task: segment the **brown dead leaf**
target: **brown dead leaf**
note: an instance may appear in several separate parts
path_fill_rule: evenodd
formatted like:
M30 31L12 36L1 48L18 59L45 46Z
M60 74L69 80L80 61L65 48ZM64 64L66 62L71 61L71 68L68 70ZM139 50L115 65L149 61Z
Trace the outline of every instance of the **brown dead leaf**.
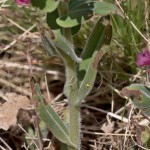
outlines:
M0 129L7 130L9 129L11 125L15 125L17 121L17 114L20 108L25 109L29 108L30 104L30 100L25 96L19 95L15 93L6 93L6 95L5 95L8 99L9 100L1 105L0 106Z
M137 100L141 100L141 95L142 95L141 91L137 90L132 90L127 88L123 88L120 93L121 96L123 97L127 96L128 97L134 96Z
M101 128L101 130L105 132L106 133L112 133L114 129L114 122L110 123L112 124L108 123L104 123Z

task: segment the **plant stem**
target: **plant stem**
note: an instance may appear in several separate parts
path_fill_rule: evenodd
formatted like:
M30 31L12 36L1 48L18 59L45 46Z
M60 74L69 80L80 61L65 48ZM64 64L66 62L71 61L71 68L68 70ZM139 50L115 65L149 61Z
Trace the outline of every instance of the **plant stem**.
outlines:
M62 2L61 1L58 8L59 16L62 16L66 14L68 10L68 3ZM65 38L71 42L73 45L73 42L71 30L70 28L62 28L62 33L64 37L65 35Z
M76 99L77 101L78 88L77 67L76 62L73 61L70 57L66 57L65 61L66 73L66 80L65 87L66 95L68 99L69 105L69 116L70 114L69 121L69 129L70 139L76 146L76 148L74 148L70 146L68 146L68 150L79 150L80 148L80 138L79 140L80 134L80 108L81 107L77 106ZM62 28L62 33L65 38L73 44L73 42L71 30L70 28ZM66 14L68 10L68 3L62 2L61 2L58 9L59 15L62 16Z
M67 79L65 80L69 79L69 84L70 88L69 91L70 91L68 96L69 106L70 119L69 128L70 138L71 140L77 147L77 149L71 148L73 147L68 147L69 150L75 150L79 149L78 147L80 147L80 138L79 140L80 134L80 108L78 105L77 107L76 100L78 92L77 80L76 71L76 65L71 59L72 63L70 61L70 67L67 67L66 69L66 73Z

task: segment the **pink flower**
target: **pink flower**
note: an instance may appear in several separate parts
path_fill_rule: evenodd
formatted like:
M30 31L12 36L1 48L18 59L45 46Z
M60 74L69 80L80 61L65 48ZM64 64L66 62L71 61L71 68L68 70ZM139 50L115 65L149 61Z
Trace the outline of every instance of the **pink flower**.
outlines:
M148 66L150 65L150 53L148 49L146 48L144 48L142 52L137 55L137 58L136 63L139 67Z
M19 5L29 5L31 1L32 0L15 0L15 2Z

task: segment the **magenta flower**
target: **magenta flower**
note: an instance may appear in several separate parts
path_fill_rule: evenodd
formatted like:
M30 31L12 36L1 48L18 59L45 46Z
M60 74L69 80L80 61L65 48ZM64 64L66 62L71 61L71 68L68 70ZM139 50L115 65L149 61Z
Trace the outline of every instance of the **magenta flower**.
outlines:
M136 63L139 67L148 66L150 65L150 53L148 49L146 48L144 48L142 52L137 55L137 58Z
M15 0L15 2L19 5L29 5L31 1L32 0Z

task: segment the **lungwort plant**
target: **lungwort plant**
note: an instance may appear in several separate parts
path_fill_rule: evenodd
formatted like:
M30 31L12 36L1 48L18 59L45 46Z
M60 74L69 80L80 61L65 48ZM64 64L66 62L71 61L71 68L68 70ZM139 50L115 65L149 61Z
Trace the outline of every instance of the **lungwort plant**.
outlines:
M79 150L81 146L80 131L81 126L80 122L81 118L80 113L80 106L81 102L90 92L93 86L96 77L98 64L101 58L106 52L110 43L111 39L112 33L111 23L109 19L111 15L117 14L118 15L123 16L117 7L113 4L98 1L88 0L32 0L31 3L36 8L37 12L39 9L45 12L48 26L49 26L49 30L45 29L39 25L43 45L50 57L54 55L61 57L64 62L65 66L66 74L66 81L64 87L64 93L68 100L69 114L69 124L65 123L57 114L50 105L43 104L44 98L40 90L39 86L35 83L35 88L36 94L40 101L39 109L39 113L41 118L46 124L49 129L58 140L64 145L64 150ZM95 15L95 24L89 36L83 49L77 55L76 52L77 48L74 44L73 35L77 33L85 22L92 18ZM25 1L22 2L25 3Z

